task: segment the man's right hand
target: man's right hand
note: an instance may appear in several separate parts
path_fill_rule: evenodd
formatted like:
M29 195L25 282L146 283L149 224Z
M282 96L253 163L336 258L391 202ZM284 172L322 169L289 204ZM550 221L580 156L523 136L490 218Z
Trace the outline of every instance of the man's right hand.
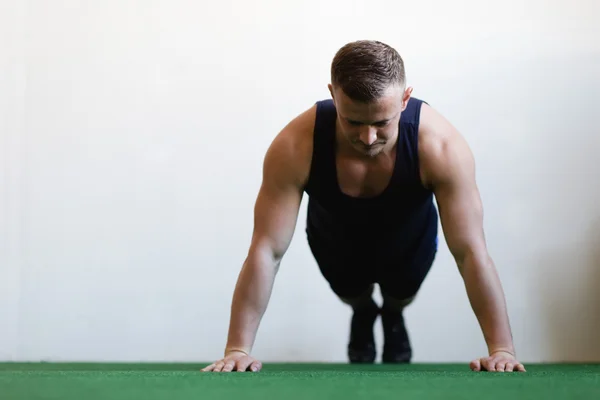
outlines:
M241 351L232 351L227 353L224 358L202 369L201 372L230 372L234 371L243 372L256 372L260 371L262 367L262 363L249 355Z

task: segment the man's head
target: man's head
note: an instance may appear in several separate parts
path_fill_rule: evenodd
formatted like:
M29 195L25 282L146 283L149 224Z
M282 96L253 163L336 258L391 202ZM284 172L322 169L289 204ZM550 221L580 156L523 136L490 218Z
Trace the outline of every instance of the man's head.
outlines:
M399 118L409 99L412 89L407 87L403 60L395 49L381 42L364 40L349 43L338 50L331 63L331 82L329 86L338 114L338 119L342 133L350 142L355 149L366 155L375 156L385 149L388 142L393 142L397 135Z

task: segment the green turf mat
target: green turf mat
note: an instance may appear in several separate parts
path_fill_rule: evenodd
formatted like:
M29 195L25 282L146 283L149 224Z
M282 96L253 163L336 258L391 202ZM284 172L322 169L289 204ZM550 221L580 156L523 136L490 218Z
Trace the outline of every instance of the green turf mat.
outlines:
M166 399L221 399L228 398L244 400L297 399L429 399L470 399L483 398L487 400L503 399L587 399L600 399L600 365L526 365L527 373L476 373L469 370L467 365L418 364L394 366L387 365L305 364L265 364L260 373L203 373L198 371L207 364L104 364L2 363L0 367L0 400L52 400L141 399L145 400Z

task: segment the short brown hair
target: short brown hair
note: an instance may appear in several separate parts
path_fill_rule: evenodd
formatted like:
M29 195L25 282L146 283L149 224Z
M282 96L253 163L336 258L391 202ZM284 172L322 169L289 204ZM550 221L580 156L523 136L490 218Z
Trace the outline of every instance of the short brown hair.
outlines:
M333 59L331 66L331 80L333 85L341 88L347 96L356 101L369 102L379 98L390 85L399 85L403 87L405 83L405 72L403 60L397 51L390 46L379 41L367 40L359 40L345 45L338 50Z

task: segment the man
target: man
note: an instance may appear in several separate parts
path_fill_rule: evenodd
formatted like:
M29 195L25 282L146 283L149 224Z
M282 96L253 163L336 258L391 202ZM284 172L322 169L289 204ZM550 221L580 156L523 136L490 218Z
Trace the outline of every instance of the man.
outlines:
M476 183L474 161L469 147L451 124L425 102L411 97L412 88L407 88L403 60L392 47L377 41L357 41L343 46L334 57L331 68L330 100L321 101L292 120L274 139L264 158L263 180L255 205L254 229L249 251L234 291L229 332L224 358L206 367L202 371L259 371L263 365L250 354L261 319L267 307L277 270L293 236L303 192L309 195L306 233L311 250L322 273L336 295L353 309L348 347L349 361L353 363L373 363L376 357L373 326L380 315L384 329L383 363L410 363L412 352L403 319L403 310L415 297L433 262L437 248L437 212L432 199L435 195L445 237L465 284L470 302L482 329L490 355L470 362L471 369L477 371L525 371L524 366L516 360L502 287L484 240L481 202ZM381 308L373 301L372 292L375 284L379 285L384 300Z

